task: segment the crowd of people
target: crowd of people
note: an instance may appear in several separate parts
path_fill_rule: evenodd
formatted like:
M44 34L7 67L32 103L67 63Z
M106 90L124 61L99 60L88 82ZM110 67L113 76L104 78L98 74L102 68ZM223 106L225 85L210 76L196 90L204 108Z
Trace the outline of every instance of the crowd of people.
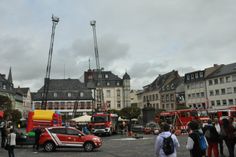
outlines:
M223 146L223 141L226 146L228 151L229 157L234 157L234 150L236 142L236 128L234 124L234 118L230 118L228 119L222 119L219 123L218 119L208 120L207 124L203 126L200 121L194 120L188 123L188 136L186 144L186 148L190 153L190 157L212 157L214 153L214 157L225 157ZM170 125L166 123L161 124L161 129L162 129L161 133L157 136L155 144L155 152L156 156L163 157L177 157L176 149L181 146L180 145L175 135L171 130ZM169 137L171 139L169 143L167 142Z

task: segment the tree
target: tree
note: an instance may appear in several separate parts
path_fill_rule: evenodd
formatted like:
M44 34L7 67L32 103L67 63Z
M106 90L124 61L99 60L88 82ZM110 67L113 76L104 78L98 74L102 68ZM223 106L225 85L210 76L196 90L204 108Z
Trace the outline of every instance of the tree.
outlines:
M108 113L118 114L116 115L120 116L120 111L115 109L110 109L112 110L108 110Z
M130 120L134 118L138 118L141 112L141 109L137 107L126 107L120 110L120 115L122 118L129 119Z
M16 109L8 109L4 111L4 119L9 120L10 120L14 123L17 124L15 123L19 122L22 117L22 115L20 111Z
M11 109L12 103L10 99L6 96L0 96L0 110L4 110Z

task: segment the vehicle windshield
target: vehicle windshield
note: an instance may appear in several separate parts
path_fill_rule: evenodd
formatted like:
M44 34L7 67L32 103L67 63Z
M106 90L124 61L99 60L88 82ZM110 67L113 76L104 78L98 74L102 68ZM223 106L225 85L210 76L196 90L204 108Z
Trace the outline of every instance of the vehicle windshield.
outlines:
M207 111L198 111L198 116L203 117L204 117L208 116Z
M93 116L91 120L91 121L96 123L105 122L109 121L108 116L104 115L105 116Z

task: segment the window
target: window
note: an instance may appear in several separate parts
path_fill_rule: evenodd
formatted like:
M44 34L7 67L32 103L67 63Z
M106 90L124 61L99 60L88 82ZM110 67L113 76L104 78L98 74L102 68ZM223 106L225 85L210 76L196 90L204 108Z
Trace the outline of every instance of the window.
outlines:
M218 79L214 79L214 84L218 84Z
M79 133L79 132L73 129L68 129L67 127L67 135L78 135Z
M108 74L105 74L105 78L108 78Z
M3 88L4 89L6 89L6 85L4 83Z
M232 94L232 87L228 87L227 90L227 94Z
M221 89L221 95L224 95L226 93L225 90L226 89Z
M196 93L197 98L201 97L200 96L200 93Z
M213 84L212 80L210 80L209 81L208 80L209 86Z
M214 93L212 89L210 92L210 96L214 96Z
M215 91L215 95L219 95L219 90L217 88Z
M192 93L192 97L195 98L195 93Z
M52 132L50 133L62 134L66 134L66 132L65 128L54 128L48 131Z
M55 96L53 97L57 97L57 93L52 94Z
M195 73L195 77L197 80L198 76L198 73Z
M84 93L82 92L80 92L80 97L84 97Z
M156 94L156 100L158 100L158 94Z
M190 79L190 75L187 75L186 78L189 82Z
M236 87L234 87L234 93L236 93Z
M166 101L169 101L169 95L166 95Z
M172 93L170 96L170 100L173 101L174 99L174 95Z
M215 101L211 101L211 106L215 106Z
M218 106L222 105L221 104L221 101L220 100L216 100L217 107Z
M71 93L68 93L68 97L71 97Z
M227 101L226 100L222 100L222 103L225 107L227 105Z
M204 97L204 92L201 92L201 97Z
M107 82L107 86L110 86L110 84L111 83Z
M121 84L118 82L115 84L118 86Z
M233 82L236 81L236 75L234 75L236 74L232 75L232 80Z
M200 72L200 78L204 77L203 76L203 72Z
M106 103L106 107L109 108L111 107L111 101L107 101Z
M229 105L233 105L233 99L229 99L228 102Z
M220 81L221 84L224 83L224 78L222 77L221 76Z
M187 85L187 89L191 88L189 87L191 86Z
M191 80L195 79L194 78L194 74L191 74Z
M117 92L117 96L120 97L120 90L118 88ZM145 101L145 95L144 97L144 103Z
M107 97L111 97L111 91L110 90L106 90L106 93Z
M121 104L120 101L117 101L117 108L121 108Z
M188 98L190 99L191 98L191 94L188 94Z
M226 76L226 82L229 83L230 81L230 76Z

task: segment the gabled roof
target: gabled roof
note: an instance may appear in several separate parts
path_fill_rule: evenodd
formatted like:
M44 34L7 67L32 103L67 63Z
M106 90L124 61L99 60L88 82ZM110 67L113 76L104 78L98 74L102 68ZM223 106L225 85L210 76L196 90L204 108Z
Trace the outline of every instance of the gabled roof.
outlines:
M160 75L150 84L143 87L145 91L146 90L151 90L149 91L156 90L160 90L162 87L163 86L168 83L170 82L177 77L181 77L178 75L178 71L173 70L173 71L167 73L162 75Z
M48 97L47 99L48 101L53 100L92 100L92 92L86 87L85 87L84 83L82 83L77 79L51 79L49 85ZM32 99L35 101L41 101L42 99L43 87L41 87L40 90L39 89L37 93L31 93ZM56 97L55 95L56 92ZM83 93L82 95L80 94Z
M52 91L68 90L76 90L85 88L84 84L79 81L81 80L77 79L50 79L49 84L49 91L54 90ZM43 92L43 90L44 86L40 88L39 91L42 92Z
M14 88L14 90L18 92L24 94L22 95L27 95L27 94L30 89L28 87L24 88L23 88L17 87L19 88Z
M234 63L230 64L221 66L221 68L220 68L216 71L207 77L208 78L212 78L222 76L231 74L236 73L236 63Z

